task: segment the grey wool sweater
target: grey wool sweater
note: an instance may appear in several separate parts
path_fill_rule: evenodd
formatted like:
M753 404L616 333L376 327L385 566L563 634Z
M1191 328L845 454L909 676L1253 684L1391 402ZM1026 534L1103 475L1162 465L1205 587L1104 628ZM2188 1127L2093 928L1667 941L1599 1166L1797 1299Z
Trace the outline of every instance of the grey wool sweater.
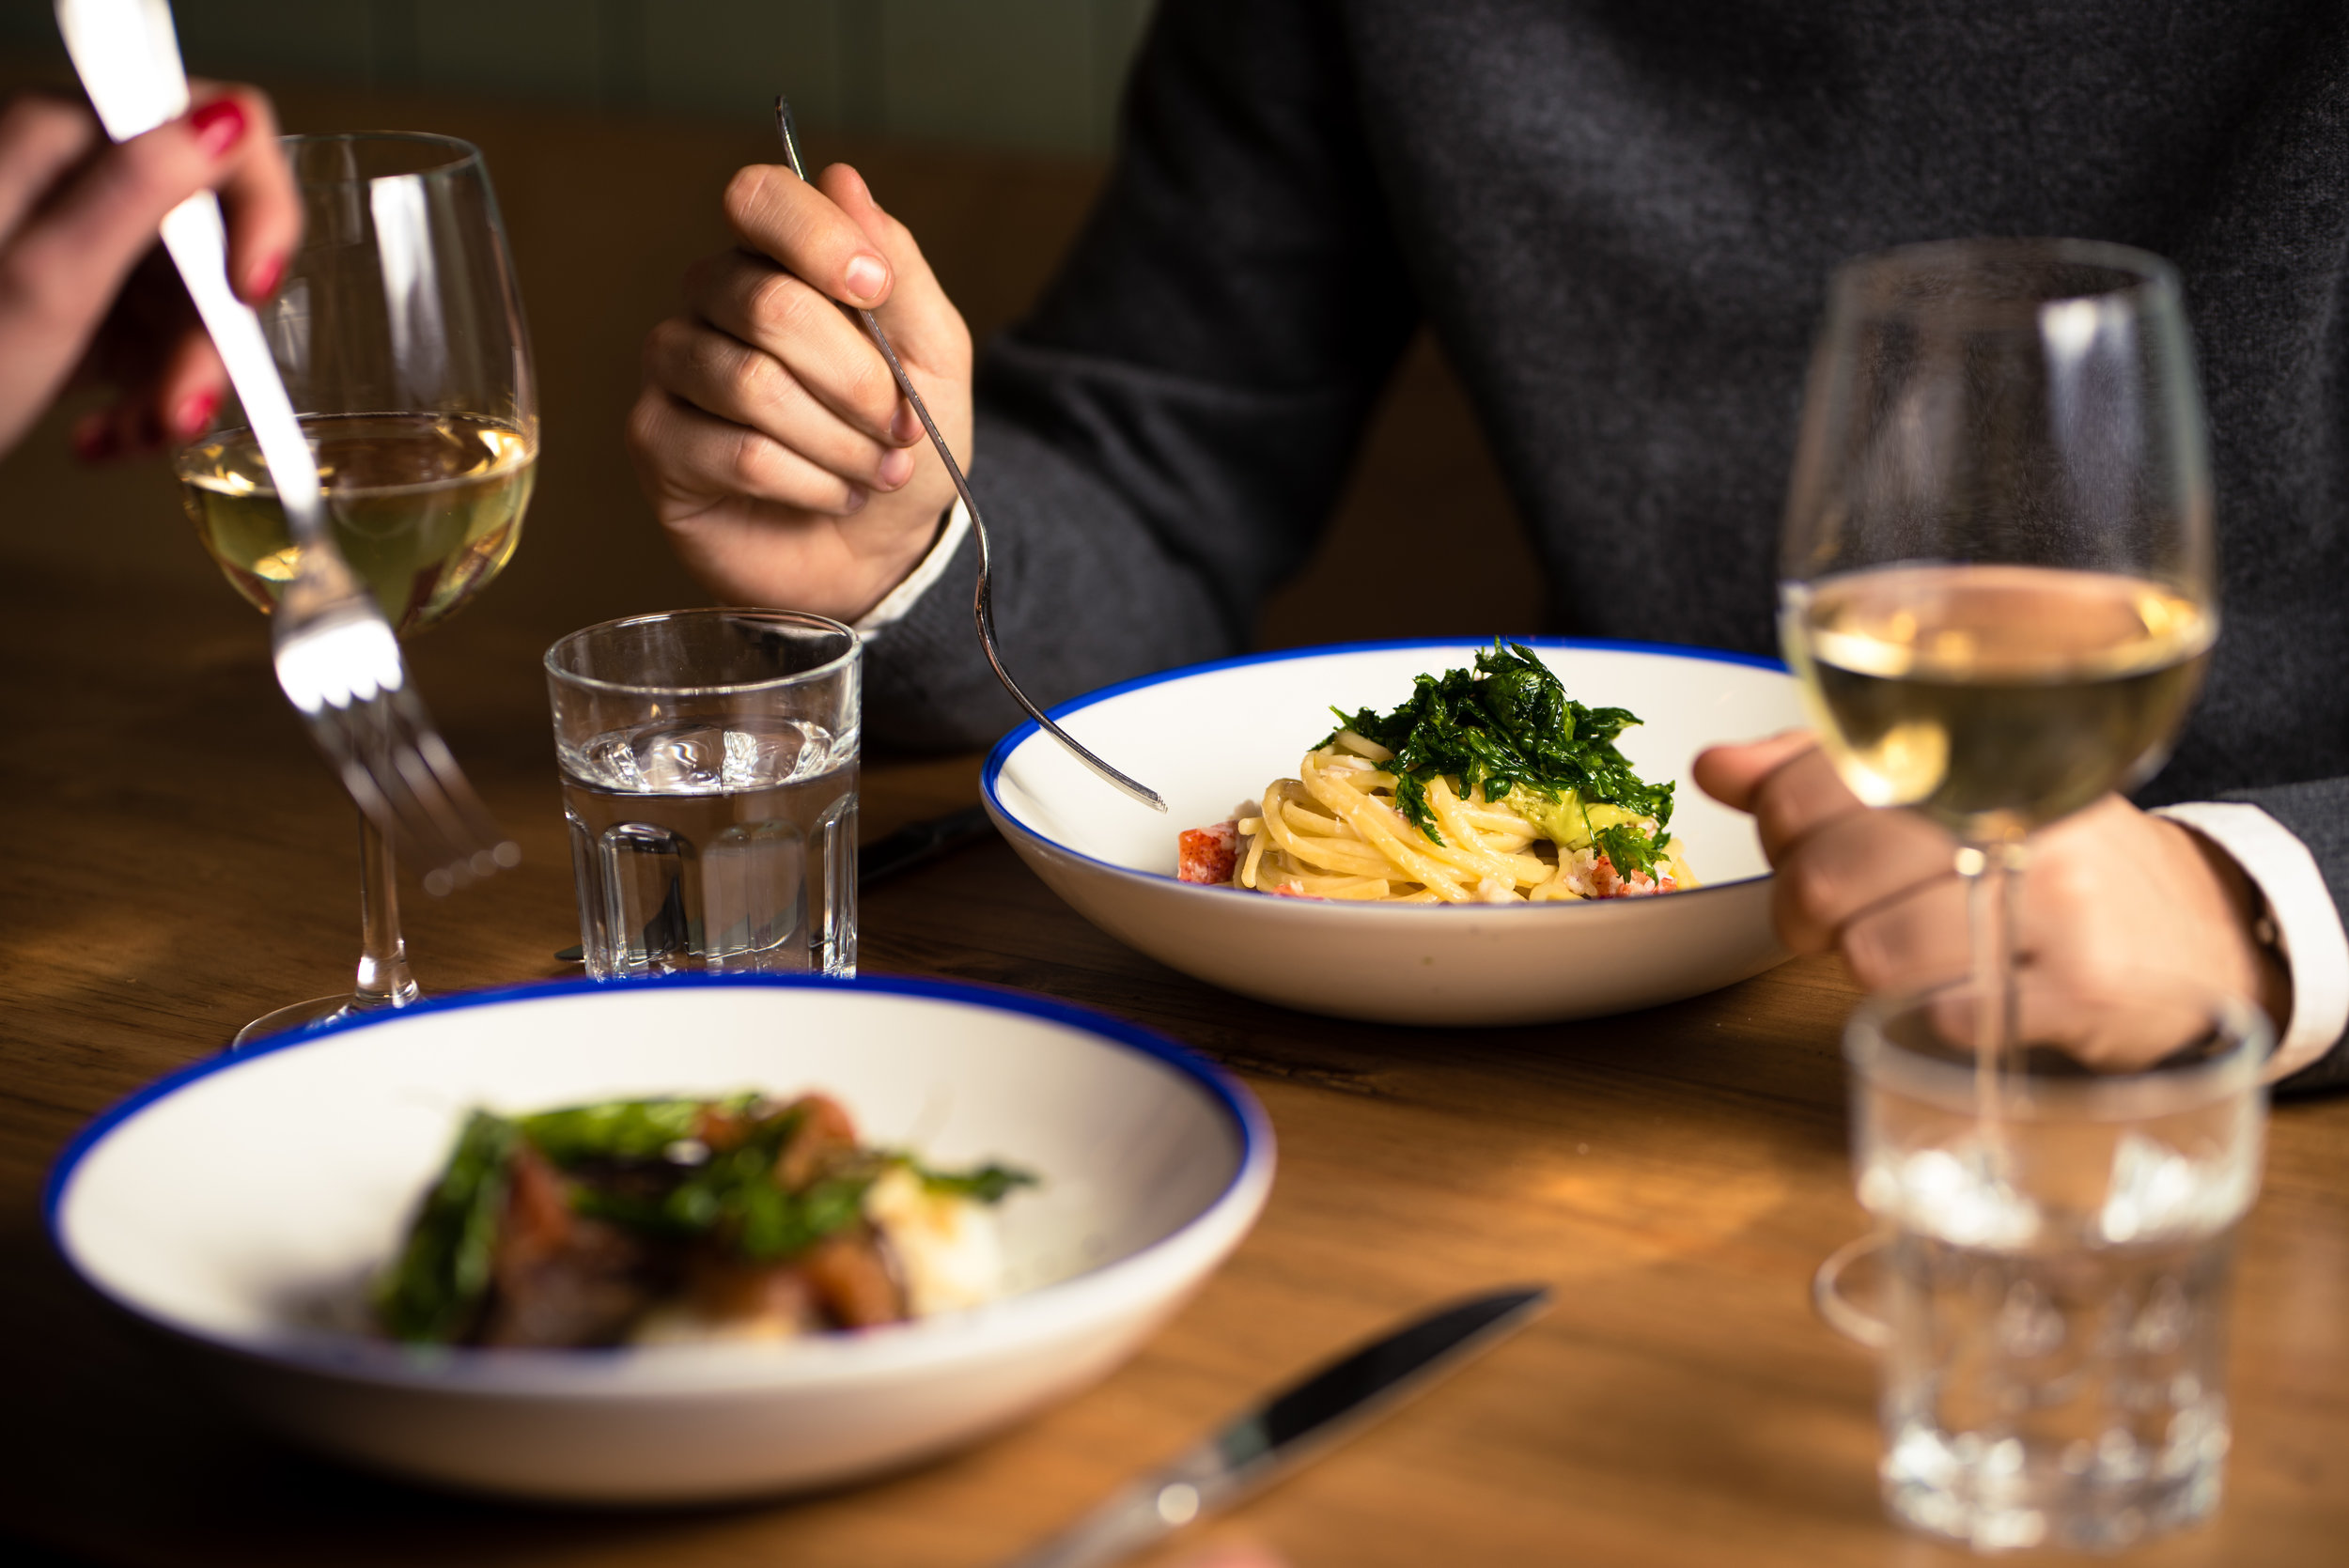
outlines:
M1415 329L1431 328L1468 391L1549 578L1552 632L1774 651L1775 546L1808 353L1833 266L1857 252L1960 235L2062 235L2122 241L2169 256L2183 272L2214 442L2225 623L2204 693L2173 759L2140 800L2243 800L2263 806L2314 849L2340 908L2349 905L2349 0L1164 0L1130 82L1116 166L1089 225L1034 312L981 356L975 478L998 545L996 607L1008 661L1039 701L1242 648L1260 599L1303 562L1327 518L1375 402ZM969 620L975 560L968 540L945 575L871 650L866 729L879 742L936 747L989 741L1018 717L981 660Z

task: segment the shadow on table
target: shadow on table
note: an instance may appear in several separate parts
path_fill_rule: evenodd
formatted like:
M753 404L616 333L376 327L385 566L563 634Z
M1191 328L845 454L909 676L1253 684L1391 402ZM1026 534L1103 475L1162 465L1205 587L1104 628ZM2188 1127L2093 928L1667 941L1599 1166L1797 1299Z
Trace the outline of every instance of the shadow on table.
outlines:
M654 1538L674 1551L702 1528L722 1529L775 1505L771 1500L691 1508L593 1510L469 1497L382 1477L312 1455L269 1436L209 1395L202 1374L75 1281L39 1230L27 1221L0 1232L0 1276L13 1282L0 1308L0 1385L9 1389L7 1450L0 1475L0 1547L8 1561L34 1565L136 1561L336 1562L494 1561L574 1548L614 1549ZM816 1491L790 1499L802 1505L830 1494Z

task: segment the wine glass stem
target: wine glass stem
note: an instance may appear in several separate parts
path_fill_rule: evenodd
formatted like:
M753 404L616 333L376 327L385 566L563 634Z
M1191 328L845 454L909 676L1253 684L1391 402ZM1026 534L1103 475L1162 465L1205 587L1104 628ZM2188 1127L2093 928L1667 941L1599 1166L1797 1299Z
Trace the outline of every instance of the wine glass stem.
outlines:
M404 1006L419 999L420 990L408 969L399 921L395 865L389 842L363 813L361 819L362 950L350 1008L355 1011Z
M2021 843L1968 845L1959 851L1956 869L1967 885L1973 993L1979 1000L1974 1017L1977 1112L1985 1145L1995 1156L2001 1143L2002 1076L2015 1031L2014 945L2018 923L2020 889L2026 856Z

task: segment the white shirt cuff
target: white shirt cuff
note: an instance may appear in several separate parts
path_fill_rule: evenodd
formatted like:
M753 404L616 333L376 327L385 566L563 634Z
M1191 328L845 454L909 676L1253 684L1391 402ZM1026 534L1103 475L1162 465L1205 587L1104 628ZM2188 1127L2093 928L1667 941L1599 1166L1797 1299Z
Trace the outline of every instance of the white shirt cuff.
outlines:
M933 546L910 574L853 625L853 629L868 636L901 619L945 571L971 525L970 513L962 501L957 497Z
M2155 814L2186 825L2225 850L2261 891L2277 930L2279 949L2293 981L2292 1017L2285 1022L2267 1076L2283 1077L2319 1060L2349 1027L2349 939L2313 855L2288 829L2256 805L2235 802L2192 802L2155 809Z

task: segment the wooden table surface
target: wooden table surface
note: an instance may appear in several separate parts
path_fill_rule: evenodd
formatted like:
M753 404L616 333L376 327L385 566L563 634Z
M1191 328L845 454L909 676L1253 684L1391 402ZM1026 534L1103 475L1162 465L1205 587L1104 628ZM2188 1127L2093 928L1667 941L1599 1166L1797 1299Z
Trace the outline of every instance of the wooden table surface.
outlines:
M1806 960L1684 1005L1584 1024L1472 1032L1384 1029L1296 1016L1218 993L1126 951L1063 908L1000 844L987 843L869 891L861 910L866 968L1023 986L1155 1025L1236 1069L1266 1101L1281 1137L1281 1174L1264 1220L1227 1266L1133 1361L1081 1396L963 1454L875 1484L758 1507L608 1514L515 1507L428 1492L312 1460L242 1426L64 1270L42 1234L38 1202L46 1168L77 1126L144 1082L216 1049L252 1015L345 985L355 948L355 837L349 812L272 685L263 628L195 551L159 471L86 476L60 460L62 414L0 467L0 807L13 830L0 873L0 1545L130 1564L983 1565L1021 1548L1253 1396L1399 1316L1482 1284L1546 1280L1558 1300L1534 1327L1283 1485L1147 1560L1174 1565L1213 1539L1259 1541L1301 1568L1508 1563L1926 1565L1964 1558L1889 1527L1875 1501L1874 1366L1810 1315L1809 1273L1862 1222L1849 1188L1836 1032L1854 994L1837 964ZM549 394L547 469L521 558L476 608L412 649L419 678L457 752L525 848L520 871L443 902L408 897L414 970L437 992L552 975L577 929L537 655L552 634L605 615L692 601L635 503L614 436L633 383L633 344L672 294L682 258L719 241L712 194L734 161L767 154L764 121L698 129L324 94L280 93L291 126L414 124L473 136L489 150L511 224ZM2232 1374L2237 1433L2223 1511L2211 1526L2133 1555L2146 1565L2340 1563L2349 1530L2349 1101L2279 1108L2264 1194L2243 1237ZM1081 210L1091 173L880 149L861 155L983 331L1017 308ZM1411 527L1426 505L1506 512L1459 403L1423 355L1392 401L1349 514ZM977 765L968 758L869 765L863 818L868 836L972 800ZM1300 608L1335 599L1312 574L1260 636L1337 636ZM1481 589L1405 625L1426 633L1494 630Z
M11 724L0 787L15 832L0 871L0 1374L12 1462L0 1467L0 1529L92 1560L138 1563L987 1564L1021 1546L1263 1389L1398 1316L1474 1286L1549 1281L1557 1304L1531 1331L1205 1534L1255 1537L1304 1566L1520 1562L1917 1564L1955 1557L1887 1526L1875 1498L1873 1367L1812 1318L1804 1289L1813 1265L1861 1224L1846 1174L1836 1028L1853 994L1834 964L1810 960L1686 1004L1599 1022L1498 1031L1417 1031L1324 1021L1237 1000L1159 968L1093 931L993 841L872 889L862 908L868 968L1018 985L1143 1020L1237 1069L1266 1101L1282 1142L1270 1207L1235 1258L1140 1356L1096 1389L968 1452L890 1481L772 1506L609 1516L459 1499L335 1468L246 1430L63 1271L37 1214L42 1172L75 1126L142 1082L217 1048L249 1015L337 985L351 955L354 855L348 812L271 685L261 624L215 583L91 586L70 575L23 569L0 584L0 698ZM2216 1525L2140 1553L2148 1564L2340 1562L2349 1523L2349 1101L2279 1110L2265 1191L2244 1237L2232 1374L2239 1437ZM489 602L416 650L420 675L453 743L526 851L518 873L439 903L411 893L410 940L423 984L443 990L547 975L577 931L535 644L501 622ZM969 800L976 767L961 759L872 766L864 791L870 831Z

